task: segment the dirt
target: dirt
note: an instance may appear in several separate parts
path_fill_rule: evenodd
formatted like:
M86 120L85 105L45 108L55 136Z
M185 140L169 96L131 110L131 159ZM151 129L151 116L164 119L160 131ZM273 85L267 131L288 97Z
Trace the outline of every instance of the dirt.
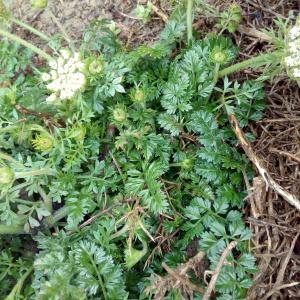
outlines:
M62 33L51 15L51 12L71 38L76 40L80 39L86 26L91 20L100 19L105 19L114 20L116 24L121 30L120 37L126 44L132 46L143 42L152 41L158 38L160 32L164 25L163 21L157 16L153 16L151 22L145 24L135 16L134 11L138 3L142 4L148 1L112 0L49 0L47 10L38 10L31 8L30 1L16 0L8 0L13 8L15 16L33 25L34 27L51 36ZM160 1L153 1L163 12L168 13L170 6L165 3L160 3Z

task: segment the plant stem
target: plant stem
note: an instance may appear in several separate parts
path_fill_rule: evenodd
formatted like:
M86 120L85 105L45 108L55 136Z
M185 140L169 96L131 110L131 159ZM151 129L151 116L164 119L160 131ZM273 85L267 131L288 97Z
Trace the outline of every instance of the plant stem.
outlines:
M60 22L52 12L49 8L47 11L50 16L53 20L62 33L63 35L63 36L68 43L73 52L75 52L75 48L74 44L72 40L63 26Z
M22 164L14 159L14 158L7 154L0 151L0 159L6 160L15 164L17 164L22 165Z
M218 78L221 78L229 75L233 73L238 72L245 69L250 67L253 68L258 68L262 66L278 60L278 59L282 57L282 52L280 51L273 51L275 52L270 52L258 55L258 56L248 59L236 64L230 66L218 72Z
M47 217L43 223L45 225L49 227L53 227L56 223L68 215L70 211L70 208L66 206L63 206L63 207L54 212L55 213L51 216Z
M63 207L56 211L55 211L53 215L46 218L45 219L42 223L43 225L48 227L50 228L54 226L58 221L67 216L70 211L69 207L63 206ZM0 235L9 234L30 234L30 232L25 232L24 229L24 225L8 225L0 224Z
M44 202L46 208L51 214L53 210L53 208L52 201L50 197L49 197L41 186L38 186L38 189L37 189Z
M100 273L96 264L93 258L92 256L91 258L90 252L89 254L86 250L82 249L87 255L93 267L95 272L97 275L99 284L101 288L103 295L104 300L108 300L108 298L105 286Z
M45 168L41 168L43 169L28 171L20 172L16 172L15 175L16 178L21 178L29 176L49 175L55 175L55 171L53 169Z
M21 290L22 290L24 283L27 278L31 273L33 271L33 267L32 267L27 270L27 271L18 281L10 293L10 294L4 299L7 300L19 299Z
M22 225L6 225L0 224L0 235L7 234L25 234L24 230L24 226Z
M4 36L13 41L22 45L27 48L31 50L43 58L49 61L53 60L52 59L52 57L48 54L39 48L30 43L15 35L8 32L7 31L0 28L0 35Z
M26 23L22 22L22 21L15 18L10 19L16 24L24 28L48 42L51 40L48 36L36 29L30 25Z
M193 31L192 27L193 17L192 15L193 11L193 0L187 0L187 13L186 11L187 19L187 42L190 43L192 41L193 37Z

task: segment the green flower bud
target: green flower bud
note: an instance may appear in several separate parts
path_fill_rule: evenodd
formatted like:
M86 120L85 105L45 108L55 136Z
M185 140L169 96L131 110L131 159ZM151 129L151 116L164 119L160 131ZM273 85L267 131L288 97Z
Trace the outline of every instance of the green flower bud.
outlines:
M8 167L1 167L0 170L0 184L5 185L9 184L13 182L15 176L13 171Z
M141 103L145 102L145 92L141 89L138 88L132 93L131 97L133 101L137 103Z
M181 167L186 170L190 170L193 166L193 160L188 158L184 159L181 163Z
M48 0L31 0L31 4L32 8L37 9L45 9L48 5Z
M104 67L104 63L102 59L100 58L97 59L92 61L91 61L88 66L88 70L90 74L95 75L103 73Z
M113 119L117 122L123 122L127 119L128 115L128 114L125 109L126 108L120 107L116 107L113 111Z
M40 133L42 134L38 134L32 141L32 144L35 149L44 152L49 152L53 147L54 142L53 138L49 135L44 133Z
M222 65L228 63L229 59L229 57L227 51L217 46L215 47L214 47L211 53L210 58L215 64L219 64Z
M221 51L219 52L214 53L212 59L217 63L221 64L226 60L226 56L224 52Z

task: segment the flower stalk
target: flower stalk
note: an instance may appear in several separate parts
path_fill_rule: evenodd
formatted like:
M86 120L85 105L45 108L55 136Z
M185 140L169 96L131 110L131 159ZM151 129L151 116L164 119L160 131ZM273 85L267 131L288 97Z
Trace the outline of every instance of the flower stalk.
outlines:
M43 169L35 170L20 172L15 172L15 177L16 179L26 177L32 176L49 175L55 175L56 173L56 171L52 169L46 168L41 168Z
M46 218L42 224L50 228L54 226L57 222L64 218L69 214L70 210L70 208L66 206L63 206L63 207L54 212L52 216L46 217Z
M7 234L25 234L24 227L23 225L6 225L0 224L0 235Z
M193 21L193 0L187 0L187 14L186 12L187 18L187 40L189 44L192 41L193 37L192 23Z
M52 57L44 51L30 43L19 37L15 35L10 33L7 31L0 28L0 35L1 35L15 42L20 44L29 49L40 56L41 57L49 61L53 60L52 59Z
M276 62L281 60L283 55L282 51L273 51L275 52L270 52L258 55L258 56L248 59L236 64L230 66L218 72L218 78L221 78L230 75L230 74L238 72L248 68L258 68L265 65Z
M21 20L15 18L11 18L11 21L16 24L20 26L29 31L38 36L44 40L48 42L51 40L47 35L41 32L30 25L21 21Z

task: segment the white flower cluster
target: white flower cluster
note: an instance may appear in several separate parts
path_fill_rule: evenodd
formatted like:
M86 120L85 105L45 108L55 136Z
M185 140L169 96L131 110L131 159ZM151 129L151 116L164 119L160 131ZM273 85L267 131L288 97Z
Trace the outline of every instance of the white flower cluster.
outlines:
M65 100L70 99L76 95L84 87L86 80L85 76L83 72L84 66L80 59L79 53L72 53L68 50L60 50L60 56L56 59L49 62L50 69L52 70L48 73L42 73L42 80L46 82L51 81L47 84L47 88L53 93L45 100L48 102L53 102L61 100Z
M287 51L288 53L284 61L287 68L289 74L295 79L300 79L300 20L299 17L295 25L290 29L288 39L289 37L289 41L287 45Z

